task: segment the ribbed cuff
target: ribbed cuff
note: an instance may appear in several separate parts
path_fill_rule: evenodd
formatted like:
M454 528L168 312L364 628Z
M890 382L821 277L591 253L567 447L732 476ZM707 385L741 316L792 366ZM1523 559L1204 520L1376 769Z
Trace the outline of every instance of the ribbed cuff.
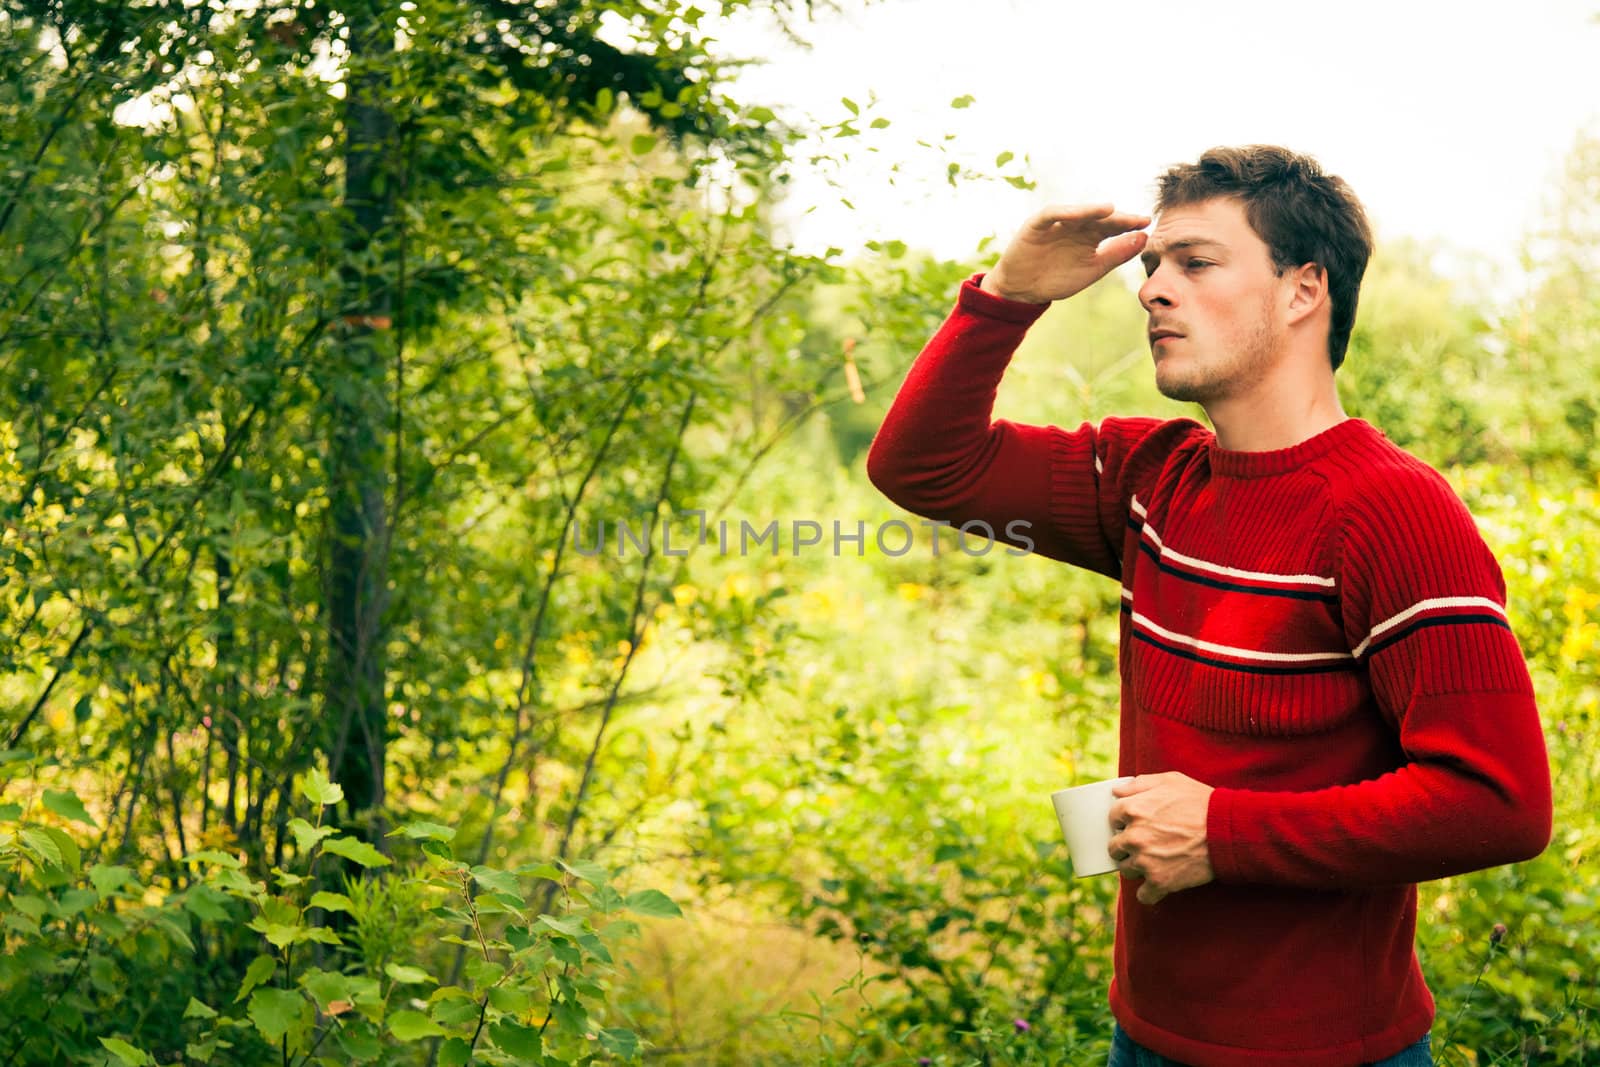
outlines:
M1039 318L1051 305L1009 300L980 289L980 285L987 272L978 272L962 283L958 297L958 306L971 313L1019 324L1030 324Z
M1224 788L1215 788L1209 798L1206 820L1207 846L1214 877L1217 882L1243 882L1239 866L1235 839L1233 834L1234 818L1234 804L1239 790Z

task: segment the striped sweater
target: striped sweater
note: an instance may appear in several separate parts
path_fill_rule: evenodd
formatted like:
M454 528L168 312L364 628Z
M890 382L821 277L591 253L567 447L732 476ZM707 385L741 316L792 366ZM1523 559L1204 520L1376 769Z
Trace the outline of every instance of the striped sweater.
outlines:
M1206 827L1215 880L1147 907L1135 899L1137 880L1121 884L1110 1000L1114 1016L1140 1045L1197 1067L1245 1064L1343 1067L1391 1056L1427 1032L1435 1009L1415 956L1416 882L1537 856L1550 839L1551 802L1548 760L1529 675L1506 616L1504 578L1464 506L1440 476L1360 419L1349 419L1292 447L1270 452L1229 452L1192 419L1111 418L1073 430L990 420L998 384L1027 328L1044 309L980 291L981 273L962 284L955 309L912 366L867 456L870 480L895 503L926 517L1026 532L1013 543L1121 582L1121 775L1179 771L1213 787Z

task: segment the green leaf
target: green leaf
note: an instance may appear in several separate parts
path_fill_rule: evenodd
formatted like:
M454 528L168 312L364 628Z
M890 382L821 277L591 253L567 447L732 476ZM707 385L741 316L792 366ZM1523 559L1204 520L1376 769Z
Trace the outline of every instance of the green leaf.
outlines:
M436 1022L419 1012L411 1010L404 1010L395 1013L390 1017L388 1025L390 1032L399 1040L408 1042L415 1041L428 1037L444 1036L447 1032Z
M318 1005L325 1010L330 1003L337 1000L355 1000L348 977L343 974L314 968L308 970L301 975L299 982L312 996Z
M0 803L0 821L12 821L20 819L23 810L20 804L6 802L8 803Z
M996 157L995 164L996 167L1002 167L1014 158L1014 154L1010 151L1003 151Z
M190 1059L200 1063L209 1063L220 1045L224 1047L231 1047L228 1042L223 1042L216 1038L211 1038L204 1041L186 1043L185 1050L185 1055Z
M582 1003L574 1000L568 1000L563 998L552 1004L552 1015L557 1026L572 1036L585 1035L589 1025L587 1011Z
M235 999L235 1003L242 1001L250 994L251 990L271 978L276 969L276 959L271 956L263 955L256 958L248 967L239 992Z
M313 942L337 946L344 943L337 933L327 927L317 926L303 927L297 936L297 940Z
M183 857L183 861L190 863L206 863L218 865L233 870L240 870L243 866L243 862L232 855L216 850L202 850Z
M520 876L528 876L562 883L564 877L561 869L547 862L535 862L521 865L515 869L515 873Z
M259 917L249 924L248 928L261 932L272 946L280 949L304 940L303 932L305 928L297 924L273 922Z
M975 98L971 95L962 95L952 100L950 106L955 109L964 109L970 106L975 102Z
M285 990L273 988L262 988L254 991L250 1001L249 1014L257 1029L269 1042L278 1042L301 1023L309 1004L298 990Z
M107 897L132 880L132 870L126 866L94 864L89 868L88 875L91 883L102 899Z
M476 883L485 889L521 900L521 888L515 876L509 872L478 865L471 870Z
M190 996L183 1018L188 1019L192 1018L209 1019L217 1017L217 1012L205 1004Z
M464 1039L457 1037L452 1037L441 1046L437 1062L439 1067L463 1067L467 1064L471 1054L471 1048Z
M535 921L539 924L569 937L576 938L586 932L584 928L582 917L572 916L562 919L549 915L542 915Z
M417 967L394 963L390 963L385 966L385 973L398 983L407 984L437 983L427 972Z
M489 1027L489 1037L496 1046L510 1055L520 1059L542 1059L543 1054L541 1037L537 1030L520 1024L508 1019L503 1019Z
M504 966L491 960L484 959L481 955L470 957L465 967L465 974L471 981L479 986L490 986L498 982L505 972Z
M165 931L172 942L190 952L194 952L194 946L187 929L187 917L180 912L167 914L157 912L151 917L151 924ZM178 920L179 916L185 920L181 926Z
M98 894L89 889L75 887L64 890L57 900L57 914L62 918L71 918L93 907L99 900Z
M392 862L370 844L350 837L335 837L323 842L323 851L344 857L366 868L387 866Z
M619 1028L608 1028L600 1031L598 1036L600 1045L606 1050L624 1058L631 1059L638 1054L639 1046L637 1037L631 1030Z
M316 827L303 818L297 817L289 821L288 827L294 837L301 852L309 852L316 843L337 832L333 827Z
M870 124L870 128L875 129L881 129L889 127L891 124L890 120L882 117L874 118Z
M73 792L48 789L43 794L43 804L50 811L68 820L83 823L92 827L98 826L87 812L78 796Z
M342 786L331 782L320 769L313 768L308 774L301 787L302 795L312 802L321 806L336 804L344 799L344 792Z
M647 153L653 149L657 142L657 138L648 134L635 134L632 138L630 144L630 150L633 155L641 155Z
M17 911L27 916L36 923L40 922L50 911L50 901L43 897L32 894L20 894L9 897L8 904Z
M514 897L506 894L489 892L478 895L475 902L480 915L504 914L520 916L526 903L521 897Z
M225 923L233 917L227 913L227 897L207 885L198 883L189 887L189 891L184 894L184 905L194 917L207 923Z
M518 1016L529 1010L533 1001L528 991L511 984L504 984L489 989L487 995L490 1005L499 1011L512 1016Z
M53 837L45 832L43 827L24 827L19 835L26 849L43 865L62 869L65 865L61 851Z
M611 871L602 865L586 861L561 861L560 866L577 877L596 886L601 886L607 883L611 876Z
M458 832L453 828L436 823L424 821L413 821L391 832L387 836L403 836L409 839L430 839L445 842L451 842Z
M430 1016L443 1025L461 1027L475 1024L480 1015L481 1007L479 1003L470 999L453 999L433 1004L430 1010Z
M841 98L841 102L846 109L854 116L859 116L859 108L857 104L849 98Z
M63 869L69 873L76 874L81 868L81 851L75 839L58 827L41 827L46 835L55 843L61 854L63 863Z
M383 1054L383 1048L378 1037L368 1031L345 1028L341 1028L336 1040L340 1048L349 1058L351 1062L363 1063L377 1061Z
M608 965L613 964L613 958L599 937L591 933L586 933L577 938L579 945L591 956Z
M641 915L664 918L669 917L681 917L683 913L677 904L660 891L655 889L648 889L629 894L625 901L627 909Z
M307 906L321 908L327 911L341 911L354 914L353 902L346 895L320 891L313 894Z
M144 1067L154 1062L150 1055L126 1042L116 1038L99 1038L101 1045L116 1056L125 1067Z

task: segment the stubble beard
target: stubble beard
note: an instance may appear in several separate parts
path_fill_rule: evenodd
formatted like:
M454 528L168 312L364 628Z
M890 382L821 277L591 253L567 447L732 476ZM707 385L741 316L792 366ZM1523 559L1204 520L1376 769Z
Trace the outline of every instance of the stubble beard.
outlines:
M1156 374L1157 389L1165 396L1178 401L1204 404L1222 400L1260 379L1273 360L1274 351L1278 347L1268 302L1263 302L1259 315L1248 331L1236 339L1224 339L1222 343L1225 351L1210 361L1191 362L1184 376L1169 373L1164 378L1159 365ZM1178 370L1168 362L1169 369Z

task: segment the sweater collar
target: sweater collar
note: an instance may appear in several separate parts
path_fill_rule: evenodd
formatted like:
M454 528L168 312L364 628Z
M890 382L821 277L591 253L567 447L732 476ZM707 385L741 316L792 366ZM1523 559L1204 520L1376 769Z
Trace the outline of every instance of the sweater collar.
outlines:
M1383 437L1383 433L1362 419L1348 418L1309 438L1286 448L1264 451L1230 451L1218 446L1213 435L1208 449L1212 473L1218 477L1251 478L1282 474L1296 470L1337 449L1349 447L1364 438Z

